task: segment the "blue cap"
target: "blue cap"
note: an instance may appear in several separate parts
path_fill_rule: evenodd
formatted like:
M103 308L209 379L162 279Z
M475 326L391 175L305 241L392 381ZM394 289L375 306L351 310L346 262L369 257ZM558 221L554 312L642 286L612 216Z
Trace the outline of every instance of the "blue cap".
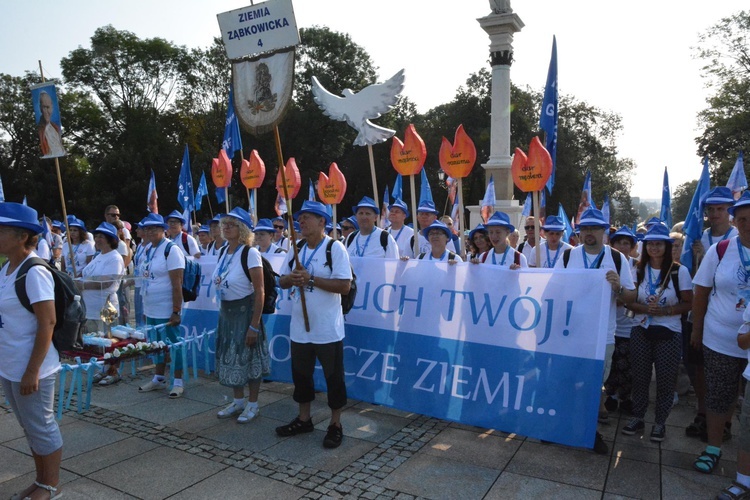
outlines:
M324 218L327 224L331 222L331 217L328 213L326 207L323 203L316 201L305 200L300 210L295 213L294 216L296 219L300 215L304 213L310 213Z
M404 201L399 198L398 198L389 206L389 210L392 210L393 208L397 208L401 210L405 213L406 217L410 217L410 213L407 206Z
M432 213L436 215L440 213L436 210L434 202L430 201L423 201L419 203L417 210L418 214L420 212Z
M70 215L69 217L68 215L68 226L72 228L73 227L79 228L80 229L84 231L86 231L85 223L80 219L74 216Z
M253 229L253 224L252 219L249 213L245 210L240 207L236 207L223 217L231 217L240 221L251 230Z
M42 225L38 222L38 212L32 208L22 204L10 202L2 202L0 205L0 226L6 226L22 228L37 234L41 233L43 229Z
M473 242L474 236L479 232L483 232L481 233L487 234L487 229L481 224L477 226L469 232L469 240Z
M728 211L734 217L735 209L750 205L750 191L745 191L732 207L729 208Z
M287 226L287 222L286 218L278 216L270 220L273 222L281 222L284 226L285 229Z
M141 228L154 227L160 227L167 230L168 225L164 221L163 217L160 214L151 213L144 218L143 218L139 224Z
M51 225L54 227L63 231L65 230L65 227L63 222L58 220L53 220Z
M93 234L101 233L102 234L109 238L119 239L117 234L117 230L114 225L107 222L102 222L97 228L92 231Z
M610 224L604 220L603 215L601 211L592 207L590 207L585 210L581 216L580 222L578 223L578 227L587 227L585 226L594 227L609 228Z
M375 213L379 215L380 211L374 200L372 198L365 196L360 201L357 205L353 207L353 212L356 216L358 209L363 208L371 208Z
M548 215L545 219L544 225L541 226L541 229L548 231L565 231L565 226L561 218L553 215Z
M340 225L345 224L343 223L348 222L354 226L355 230L359 229L358 221L357 223L356 217L352 216L351 216L341 220Z
M634 245L637 241L636 235L632 233L631 229L626 226L623 226L610 236L610 243L620 238L627 238L631 240Z
M440 221L434 221L434 222L422 230L422 235L426 238L428 238L428 235L431 230L436 229L442 230L445 233L448 240L451 240L452 234L449 228L445 224Z
M727 187L723 186L718 186L708 192L703 199L702 202L703 205L709 205L728 204L733 205L735 202L731 189Z
M221 218L226 214L221 213L217 213L209 222L210 224L219 223Z
M511 232L515 231L515 227L510 223L510 219L508 215L500 211L496 211L483 226L487 229L490 227L505 227Z
M661 224L657 224L650 227L642 240L646 242L651 241L662 241L673 242L674 240L669 235L669 229L665 225Z
M207 221L206 223L202 224L198 230L198 233L210 233L210 231L209 222Z
M253 230L254 233L263 232L275 233L275 229L271 220L272 219L264 218L259 220L257 224Z
M187 222L184 217L183 214L176 210L175 210L169 214L165 219L166 222L170 219L176 219L180 221L183 225L187 225Z

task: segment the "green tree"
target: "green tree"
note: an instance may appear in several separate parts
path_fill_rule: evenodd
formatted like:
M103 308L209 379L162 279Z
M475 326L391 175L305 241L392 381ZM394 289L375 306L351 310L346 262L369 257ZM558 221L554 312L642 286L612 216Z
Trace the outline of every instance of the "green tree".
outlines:
M694 180L681 184L676 188L672 197L671 204L673 221L676 223L685 220L689 211L693 196L697 187L698 180Z

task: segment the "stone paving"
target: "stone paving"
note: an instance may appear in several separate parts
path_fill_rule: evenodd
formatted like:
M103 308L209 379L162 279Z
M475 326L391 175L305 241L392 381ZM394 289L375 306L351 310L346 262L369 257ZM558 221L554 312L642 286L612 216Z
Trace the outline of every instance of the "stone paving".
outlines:
M259 418L246 425L239 425L232 419L218 420L215 412L229 402L231 391L220 386L212 375L189 381L183 399L169 400L164 392L139 394L136 387L147 380L146 371L111 387L95 387L89 412L66 411L61 422L64 444L61 480L65 499L92 498L112 499L127 498L154 499L258 498L309 499L336 498L462 498L466 499L533 498L609 499L626 498L711 498L734 478L736 463L736 438L723 445L723 458L713 476L693 471L692 462L704 445L699 440L684 436L684 428L693 418L693 402L684 396L669 418L666 441L652 444L646 436L624 436L620 432L628 417L611 414L610 423L599 426L610 448L610 454L604 457L587 450L564 447L493 430L482 429L352 400L343 412L344 443L336 450L322 448L328 413L324 393L313 404L314 433L288 438L277 437L273 429L297 415L289 384L273 382L262 384ZM22 432L7 405L0 405L0 498L7 498L33 481L34 465Z

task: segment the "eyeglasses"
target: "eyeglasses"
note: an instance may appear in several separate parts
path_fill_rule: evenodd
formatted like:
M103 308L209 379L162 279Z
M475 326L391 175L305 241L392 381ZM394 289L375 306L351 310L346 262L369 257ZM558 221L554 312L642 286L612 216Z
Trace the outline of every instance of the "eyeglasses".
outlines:
M235 228L239 227L237 223L230 222L226 222L221 225L225 228Z
M534 229L534 226L532 225L527 225L529 226L524 226L524 230L529 231Z
M352 230L355 228L352 226L341 226L341 230L343 231L348 230Z
M274 225L273 227L278 230L283 230L284 228L284 226L280 226Z
M115 217L120 217L120 213L107 213L106 215L108 216Z

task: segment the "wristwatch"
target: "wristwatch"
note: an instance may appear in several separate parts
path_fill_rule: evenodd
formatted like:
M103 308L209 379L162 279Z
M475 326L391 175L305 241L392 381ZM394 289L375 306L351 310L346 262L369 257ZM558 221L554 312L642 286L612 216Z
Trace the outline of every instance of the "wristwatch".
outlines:
M314 276L310 276L310 277L307 284L308 287L311 288L314 286Z

